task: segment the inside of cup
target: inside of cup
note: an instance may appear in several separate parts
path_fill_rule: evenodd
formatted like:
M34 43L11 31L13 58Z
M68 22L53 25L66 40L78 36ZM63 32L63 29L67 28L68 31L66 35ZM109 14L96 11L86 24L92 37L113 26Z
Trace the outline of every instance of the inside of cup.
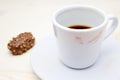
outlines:
M56 21L61 25L67 27L73 25L87 25L92 27L96 27L104 22L105 18L104 20L104 17L100 12L93 9L85 8L70 8L68 9L62 10L56 17Z

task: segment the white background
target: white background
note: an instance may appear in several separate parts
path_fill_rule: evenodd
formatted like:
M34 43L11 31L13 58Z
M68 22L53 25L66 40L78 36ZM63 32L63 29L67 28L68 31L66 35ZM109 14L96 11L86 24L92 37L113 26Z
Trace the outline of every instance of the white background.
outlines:
M11 54L7 48L7 43L14 37L20 33L25 32L32 32L36 39L36 44L42 38L48 35L52 35L53 33L53 29L51 20L52 14L55 10L66 5L75 4L87 4L95 6L102 9L103 10L107 13L110 14L112 14L118 17L120 21L120 0L0 0L0 80L39 80L39 79L34 73L32 70L29 57L32 49L28 51L28 52L24 54L19 56L15 56L11 55ZM112 38L113 37L120 41L120 25L119 25L115 32L112 34Z

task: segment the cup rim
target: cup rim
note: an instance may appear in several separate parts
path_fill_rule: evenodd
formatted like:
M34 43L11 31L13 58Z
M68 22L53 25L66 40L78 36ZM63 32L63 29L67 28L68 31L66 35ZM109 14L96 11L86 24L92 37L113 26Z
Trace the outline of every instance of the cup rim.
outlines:
M102 10L96 7L89 5L67 5L69 6L65 6L57 10L53 13L52 20L53 24L58 25L55 27L61 28L61 29L73 32L85 32L88 31L86 32L96 30L102 27L104 27L104 24L105 26L108 20L106 13ZM71 29L63 26L56 21L56 18L58 15L66 10L72 9L76 9L74 8L86 8L94 10L98 12L104 17L104 21L99 25L96 27L88 29Z

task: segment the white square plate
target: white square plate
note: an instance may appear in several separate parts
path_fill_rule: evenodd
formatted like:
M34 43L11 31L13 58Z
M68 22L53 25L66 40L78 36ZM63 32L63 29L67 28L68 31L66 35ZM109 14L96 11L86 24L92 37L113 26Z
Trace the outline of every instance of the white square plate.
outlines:
M40 42L35 45L37 46L34 47L30 57L31 61L32 67L35 73L43 80L120 80L120 43L112 38L109 38L104 41L102 47L101 54L99 58L94 65L86 69L81 70L77 70L71 69L63 65L58 58L58 50L55 38L54 36L48 36L40 40Z

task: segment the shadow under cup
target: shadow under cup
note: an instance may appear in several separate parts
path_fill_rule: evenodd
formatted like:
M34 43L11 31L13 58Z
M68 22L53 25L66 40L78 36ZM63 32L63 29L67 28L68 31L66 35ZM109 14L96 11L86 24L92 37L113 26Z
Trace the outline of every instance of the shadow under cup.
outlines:
M69 7L62 9L59 11L58 12L60 13L57 13L56 18L56 22L60 25L66 27L73 25L84 25L94 27L96 27L100 25L105 21L105 17L103 13L101 13L101 11L97 9L93 8L89 6L87 7Z

